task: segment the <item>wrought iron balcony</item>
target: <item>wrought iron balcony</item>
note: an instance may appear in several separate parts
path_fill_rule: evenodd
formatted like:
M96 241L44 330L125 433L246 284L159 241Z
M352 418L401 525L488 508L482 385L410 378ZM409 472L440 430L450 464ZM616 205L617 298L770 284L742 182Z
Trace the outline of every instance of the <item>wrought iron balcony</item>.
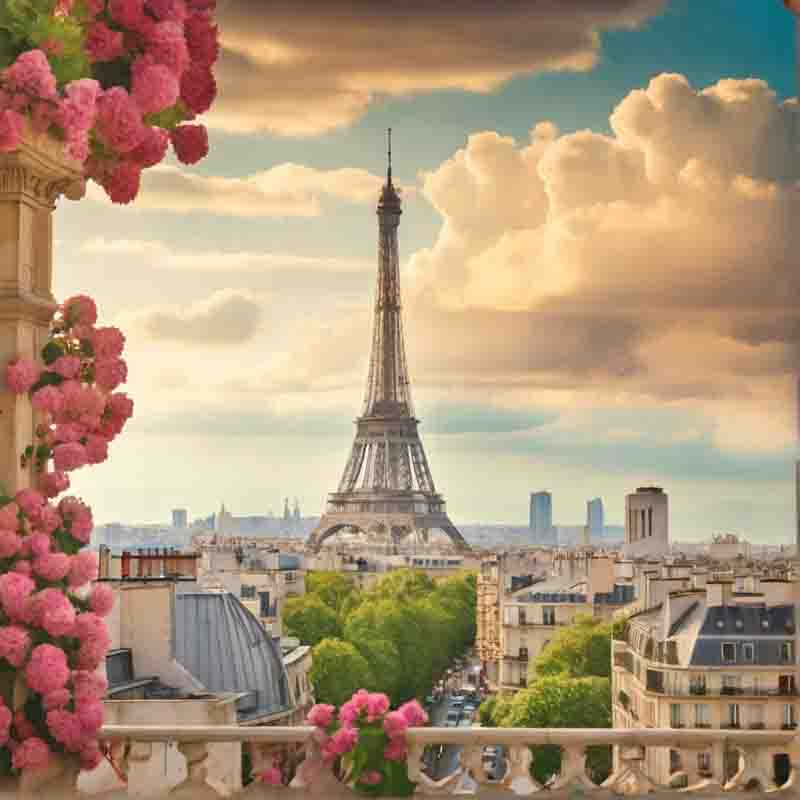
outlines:
M657 785L647 773L646 751L650 748L667 748L691 754L703 750L711 753L710 767L687 773L690 788L726 791L742 787L774 790L773 776L764 771L765 753L789 752L795 735L793 731L662 729L522 729L484 728L411 728L407 733L409 777L417 784L417 795L468 794L488 798L531 794L543 788L531 777L532 746L549 744L562 748L561 772L547 785L554 797L572 797L575 791L605 797L608 789L615 793L643 794L669 787ZM175 745L185 759L185 779L177 785L164 785L157 793L151 788L144 796L212 800L224 796L214 784L213 765L209 747L225 744L233 748L228 758L247 751L255 774L276 762L281 764L285 785L284 796L302 798L312 795L334 798L356 798L356 794L335 776L330 766L324 763L312 727L183 726L177 725L122 726L108 725L101 732L119 781L119 788L103 794L104 800L122 800L142 794L139 778L161 774L156 748L162 758L165 745ZM601 787L592 782L585 769L586 748L605 745L617 748L616 769ZM434 780L426 774L426 748L450 745L461 749L453 774ZM243 789L230 785L225 793L234 799L277 797L278 787L255 785ZM487 773L482 751L489 745L500 746L504 769L494 771L503 777L494 781ZM64 775L45 786L44 797L66 797L74 787L75 775ZM739 751L739 770L728 778L724 773L725 752ZM785 789L790 792L795 779L790 777Z

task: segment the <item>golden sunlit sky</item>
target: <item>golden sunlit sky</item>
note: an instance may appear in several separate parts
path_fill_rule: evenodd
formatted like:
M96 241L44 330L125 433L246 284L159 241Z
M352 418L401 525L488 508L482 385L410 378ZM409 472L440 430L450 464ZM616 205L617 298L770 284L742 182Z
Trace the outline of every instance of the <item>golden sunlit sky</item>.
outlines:
M103 321L119 324L126 332L135 418L105 465L74 481L101 522L166 521L171 507L188 507L193 517L216 511L222 501L236 513L280 512L284 496L298 497L304 514L319 514L346 461L366 376L377 252L375 206L385 171L385 128L394 129L394 174L405 190L400 240L407 344L415 401L433 474L454 523L526 523L529 491L551 489L556 523L582 523L588 497L603 496L609 522L621 522L624 494L647 482L661 485L670 493L672 539L699 539L730 530L758 542L790 542L793 528L794 375L800 360L800 192L800 116L795 99L793 19L777 0L454 0L448 3L317 0L219 0L223 52L218 68L219 100L205 121L211 129L211 154L193 169L172 162L149 171L135 206L115 208L97 192L56 212L56 288L59 295L90 291L98 300Z

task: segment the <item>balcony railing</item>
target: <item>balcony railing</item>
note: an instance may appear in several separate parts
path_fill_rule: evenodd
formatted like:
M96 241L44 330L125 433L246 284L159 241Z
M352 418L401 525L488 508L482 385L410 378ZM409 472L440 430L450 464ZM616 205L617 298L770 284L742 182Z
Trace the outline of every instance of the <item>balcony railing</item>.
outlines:
M763 791L775 789L772 777L763 770L763 751L788 753L794 739L794 731L733 731L678 729L585 729L411 728L407 733L409 778L417 783L417 795L468 794L495 798L502 789L504 796L526 795L543 788L531 777L532 745L557 745L562 751L561 771L547 786L552 791L564 790L558 797L571 797L575 790L606 795L607 791L643 794L658 788L647 772L646 748L668 748L692 752L711 751L711 769L687 774L690 788L730 789L759 787ZM213 786L213 760L209 759L209 745L223 743L246 748L255 774L276 763L280 764L287 790L297 798L312 794L334 798L356 797L321 759L313 727L163 726L109 725L101 733L122 788L103 795L104 800L121 800L142 793L136 786L137 775L160 773L149 760L155 759L154 744L173 743L186 759L186 779L176 787L164 786L160 794L151 788L146 796L210 800L221 796ZM616 770L601 787L592 782L585 769L586 747L608 744L617 748ZM435 781L426 774L426 748L439 745L460 747L459 759L454 772ZM490 745L503 746L505 766L500 780L491 780L484 769L483 748ZM63 775L45 786L43 796L58 797L74 786L75 777ZM250 786L244 791L233 785L231 798L275 797L273 787ZM723 774L726 751L739 751L739 770L729 779ZM790 790L794 777L784 785Z
M701 697L705 696L716 697L726 696L747 697L785 697L789 698L798 696L797 690L786 688L742 686L729 686L707 687L695 685L687 689L682 687L678 688L666 686L658 693L676 697Z

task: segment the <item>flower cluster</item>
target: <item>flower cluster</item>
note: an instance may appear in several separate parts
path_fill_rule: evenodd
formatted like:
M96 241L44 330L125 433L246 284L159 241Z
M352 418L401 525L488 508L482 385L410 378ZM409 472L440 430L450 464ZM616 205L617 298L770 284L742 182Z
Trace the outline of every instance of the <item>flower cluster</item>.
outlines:
M113 608L113 593L105 583L92 583L98 576L98 557L82 547L89 542L93 524L91 510L78 497L56 497L69 488L68 471L105 460L109 443L121 430L132 413L132 403L125 394L114 391L126 376L125 362L121 358L125 338L117 329L97 327L97 310L91 298L77 295L61 305L51 325L51 334L41 353L44 364L17 358L6 367L6 383L16 394L28 393L41 421L36 428L37 443L28 448L22 458L35 464L39 487L20 490L14 497L0 497L0 667L13 670L28 695L22 710L10 711L11 696L0 697L0 752L5 747L12 770L39 769L46 766L52 753L72 754L84 769L96 768L102 756L96 737L103 720L102 699L107 688L105 681L96 671L104 659L110 642L104 620Z
M316 738L325 761L332 764L340 759L346 779L362 792L396 796L409 794L414 788L408 779L406 765L407 748L405 735L408 728L427 724L428 716L416 700L411 700L392 712L389 699L385 694L368 692L362 688L337 710L333 705L317 704L309 711L308 722L317 728Z
M170 143L180 162L194 164L208 153L208 139L205 126L189 123L210 108L217 94L212 69L219 55L218 31L212 20L216 0L33 0L8 6L8 42L1 40L0 55L0 152L18 148L28 121L34 132L51 132L63 141L67 155L84 164L86 175L100 184L114 202L127 203L137 196L142 170L162 162Z

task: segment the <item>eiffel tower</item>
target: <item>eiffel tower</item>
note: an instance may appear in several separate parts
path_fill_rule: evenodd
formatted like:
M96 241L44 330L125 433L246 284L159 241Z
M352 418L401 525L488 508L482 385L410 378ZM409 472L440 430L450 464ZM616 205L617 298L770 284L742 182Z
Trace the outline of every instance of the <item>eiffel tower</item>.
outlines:
M372 347L364 406L358 419L355 440L337 491L329 495L326 511L308 541L308 546L317 551L326 539L343 530L356 529L366 534L388 534L394 543L415 534L427 542L430 530L441 530L461 552L470 548L447 514L445 500L436 491L418 429L419 421L414 415L403 335L397 233L402 212L400 198L392 180L391 153L391 132L389 128L389 142L387 180L382 190L377 210L379 225L379 264Z

